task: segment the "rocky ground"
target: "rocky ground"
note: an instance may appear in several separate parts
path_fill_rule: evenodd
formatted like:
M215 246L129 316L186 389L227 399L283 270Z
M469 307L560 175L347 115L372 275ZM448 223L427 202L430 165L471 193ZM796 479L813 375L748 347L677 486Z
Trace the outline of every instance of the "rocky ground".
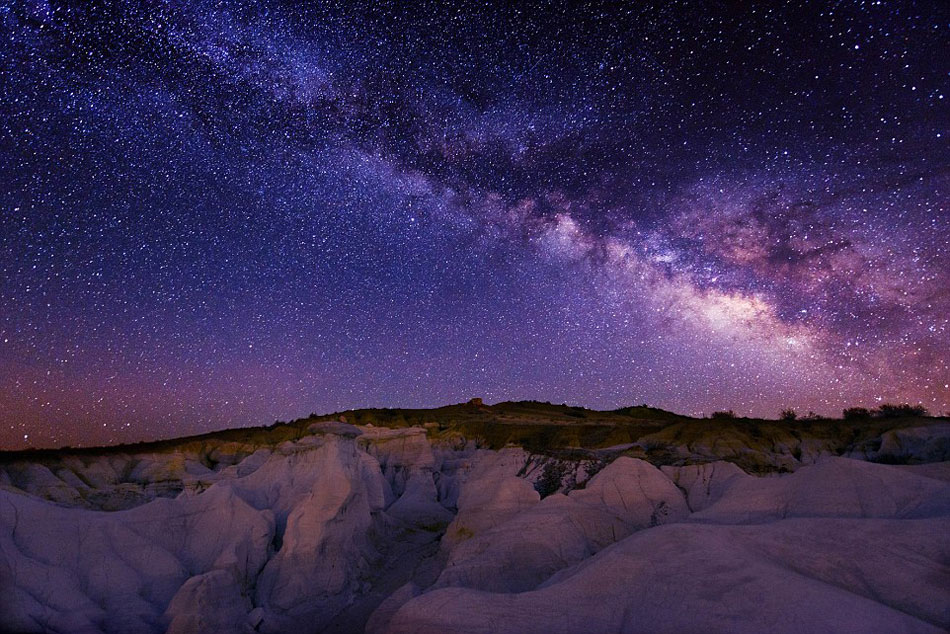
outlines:
M793 422L689 419L647 408L599 412L533 403L486 407L476 403L437 410L351 412L254 430L235 430L174 441L104 449L0 453L0 632L605 632L764 631L943 632L950 622L950 420L932 418Z

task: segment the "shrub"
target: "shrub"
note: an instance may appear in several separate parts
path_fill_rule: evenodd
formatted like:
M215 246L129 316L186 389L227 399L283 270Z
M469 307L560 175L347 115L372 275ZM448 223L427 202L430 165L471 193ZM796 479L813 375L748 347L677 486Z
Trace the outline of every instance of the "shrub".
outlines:
M588 482L604 468L613 461L610 457L602 456L591 458L582 462L584 467L585 477L584 483Z
M929 412L920 404L913 406L904 402L904 404L881 404L874 413L881 418L892 418L908 416L926 416Z
M787 421L793 421L797 419L797 412L793 409L784 409L780 414L780 420Z
M859 407L851 407L843 410L843 418L846 420L869 419L872 413L867 408Z
M728 410L724 411L717 411L712 413L711 416L712 419L735 419L737 414L732 410Z
M655 527L660 524L660 520L669 515L670 509L665 501L661 500L657 506L655 507L650 519L649 527Z
M542 499L557 492L561 489L563 479L567 472L567 465L559 460L553 459L549 459L543 466L541 476L533 487L539 493Z

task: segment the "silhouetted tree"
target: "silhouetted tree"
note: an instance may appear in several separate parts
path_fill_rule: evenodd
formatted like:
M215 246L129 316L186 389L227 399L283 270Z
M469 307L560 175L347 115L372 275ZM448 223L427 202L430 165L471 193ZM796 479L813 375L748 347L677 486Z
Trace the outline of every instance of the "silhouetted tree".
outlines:
M875 415L882 418L892 418L908 416L926 416L928 413L925 407L921 405L912 405L905 403L903 404L883 404L879 406L875 412Z
M851 407L843 410L843 418L846 420L857 420L870 418L871 414L869 409L861 407Z
M725 411L716 411L711 414L711 419L735 419L737 414L732 410L727 410Z
M780 414L780 420L787 421L793 421L797 419L797 412L793 409L784 409Z

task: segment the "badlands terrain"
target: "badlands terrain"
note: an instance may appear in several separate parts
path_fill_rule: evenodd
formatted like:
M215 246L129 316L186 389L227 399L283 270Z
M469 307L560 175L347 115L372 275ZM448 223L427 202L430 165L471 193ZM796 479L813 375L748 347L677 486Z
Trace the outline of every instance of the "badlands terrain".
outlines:
M183 439L117 447L0 453L0 632L369 632L373 633L518 632L944 632L950 620L950 420L909 416L781 421L687 418L643 406L605 412L530 402L487 406L474 402L431 410L361 410L256 429L238 429Z

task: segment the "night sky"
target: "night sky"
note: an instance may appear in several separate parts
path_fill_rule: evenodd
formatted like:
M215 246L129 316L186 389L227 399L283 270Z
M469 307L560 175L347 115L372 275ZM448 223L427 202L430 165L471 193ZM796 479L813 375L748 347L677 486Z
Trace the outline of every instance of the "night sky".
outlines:
M302 9L297 2L50 2L0 1L0 447L87 445L182 435L360 407L429 407L480 397L488 401L531 399L605 408L644 403L692 415L730 407L738 413L774 417L785 407L836 415L846 406L918 401L935 414L950 410L950 9L946 2L735 3L713 2L536 5L343 2Z

